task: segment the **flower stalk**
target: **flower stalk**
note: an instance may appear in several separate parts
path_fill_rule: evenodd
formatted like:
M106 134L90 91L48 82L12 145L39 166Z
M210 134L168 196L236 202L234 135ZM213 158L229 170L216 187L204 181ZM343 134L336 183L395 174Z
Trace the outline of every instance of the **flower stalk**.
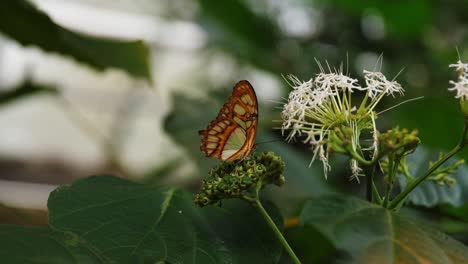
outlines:
M276 225L273 220L263 206L260 200L259 195L260 188L261 184L259 184L256 189L255 196L252 201L251 197L247 201L251 202L254 207L257 208L273 232L284 248L290 257L294 264L301 264L300 260L299 259L279 229Z
M202 181L202 185L199 193L195 195L194 202L201 207L222 202L222 200L236 198L243 199L259 210L264 219L291 258L293 263L297 264L301 263L279 229L261 203L259 195L260 190L266 185L269 184L280 186L284 184L285 180L283 173L285 165L281 158L272 152L265 152L267 153L253 154L242 160L231 162L224 162L211 170L208 175Z

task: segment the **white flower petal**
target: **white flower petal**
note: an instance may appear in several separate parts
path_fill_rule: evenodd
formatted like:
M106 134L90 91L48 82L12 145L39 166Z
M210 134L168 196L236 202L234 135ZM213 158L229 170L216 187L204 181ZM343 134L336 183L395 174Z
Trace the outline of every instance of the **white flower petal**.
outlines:
M462 98L466 100L468 100L468 63L463 63L459 61L455 64L450 64L449 67L454 68L456 68L456 70L459 74L459 77L457 81L450 81L449 83L453 85L454 86L447 89L450 91L456 91L456 98Z

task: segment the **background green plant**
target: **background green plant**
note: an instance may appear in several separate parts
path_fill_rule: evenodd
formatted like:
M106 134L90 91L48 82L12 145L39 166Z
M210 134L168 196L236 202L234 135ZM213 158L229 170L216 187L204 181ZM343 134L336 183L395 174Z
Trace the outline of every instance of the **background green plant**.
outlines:
M10 263L26 263L39 260L49 263L81 262L86 263L121 263L165 261L169 263L272 263L288 261L258 213L241 201L226 201L219 207L196 208L193 204L190 192L197 189L199 181L216 162L201 155L197 133L214 117L231 87L224 87L225 94L212 94L204 101L175 94L173 111L165 120L165 130L186 152L197 168L185 190L156 186L179 166L177 161L147 174L143 185L107 176L87 178L57 189L49 198L49 219L47 227L0 225L0 258ZM408 98L424 95L425 99L401 106L380 116L377 124L383 130L396 124L410 129L417 128L424 148L411 156L412 170L417 171L441 151L446 151L456 143L463 124L463 116L458 109L458 103L447 90L449 80L456 76L447 67L458 59L457 46L462 59L467 59L467 1L396 1L314 1L306 0L293 2L303 8L318 8L324 18L321 30L312 36L300 37L288 35L281 28L272 13L259 8L251 1L200 1L195 21L207 31L209 39L207 51L222 51L232 56L239 64L252 66L280 77L280 73L293 73L306 80L318 71L314 58L328 60L331 65L338 65L348 57L349 62L357 61L363 52L385 55L384 72L390 76L406 69L397 79L405 87ZM299 217L299 225L285 225L284 232L289 242L304 263L326 263L334 261L372 263L377 259L390 262L403 257L411 263L422 263L429 258L435 263L463 263L467 258L468 216L466 167L462 166L454 177L459 182L450 189L427 182L417 188L408 199L409 205L397 215L361 200L364 196L363 186L348 182L347 162L336 158L327 181L323 178L321 166L308 167L312 154L302 146L277 142L259 146L258 151L275 151L286 163L286 183L282 188L270 187L263 192L264 198L275 202L269 208L277 223ZM119 41L88 36L65 29L25 0L0 2L0 33L23 45L38 47L47 52L61 54L99 70L118 68L137 78L151 80L148 46L140 41ZM0 102L4 108L26 96L32 96L39 92L58 93L56 87L46 87L42 84L27 82L12 91L0 93ZM261 104L258 141L283 139L271 120L278 119L279 112L268 105ZM370 14L378 17L385 23L386 35L379 39L371 39L362 32L362 18ZM347 70L357 77L361 69L352 65ZM232 83L243 77L241 73L232 73ZM284 83L282 92L285 96L290 88ZM465 151L458 156L467 159Z

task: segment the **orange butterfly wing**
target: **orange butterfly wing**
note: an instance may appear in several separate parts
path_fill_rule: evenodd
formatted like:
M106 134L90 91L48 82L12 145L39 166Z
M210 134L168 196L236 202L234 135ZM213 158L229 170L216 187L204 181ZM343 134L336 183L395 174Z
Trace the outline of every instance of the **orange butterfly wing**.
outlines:
M246 80L242 80L235 85L231 96L221 109L216 118L208 126L205 130L199 131L199 134L203 136L200 148L203 153L208 157L215 157L224 161L231 161L239 158L243 158L250 154L254 147L258 118L258 110L256 94L250 83Z

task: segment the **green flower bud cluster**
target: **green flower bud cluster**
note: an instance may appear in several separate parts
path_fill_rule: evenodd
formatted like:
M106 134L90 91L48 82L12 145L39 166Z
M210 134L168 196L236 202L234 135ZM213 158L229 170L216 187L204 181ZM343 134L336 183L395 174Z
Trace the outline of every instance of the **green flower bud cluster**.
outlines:
M329 153L333 152L340 153L347 153L352 146L351 143L353 135L354 132L352 128L348 126L340 126L335 128L330 132L327 147Z
M421 141L418 137L418 131L413 129L410 133L409 130L405 128L401 129L397 127L379 135L379 146L382 153L395 153L399 155L406 155L414 151Z
M457 161L453 162L447 166L443 167L439 167L436 171L434 171L432 175L427 178L427 179L432 181L439 185L443 185L441 186L447 185L448 187L452 187L452 185L457 183L457 180L450 176L457 172L458 168L464 164L465 164L465 160L463 159ZM431 167L438 161L432 161L428 163L430 168ZM439 153L439 160L443 157L443 153Z
M202 180L202 185L199 192L195 197L195 203L200 206L204 206L216 203L224 199L235 198L241 198L248 196L255 192L258 183L261 182L262 187L267 184L273 184L279 186L283 185L285 181L283 174L285 165L281 158L272 152L253 154L240 161L224 162L212 169L207 177Z
M432 181L439 185L443 186L446 185L450 188L452 187L452 185L457 183L457 180L450 176L449 174L445 173L441 173L436 175L428 177L427 179Z

